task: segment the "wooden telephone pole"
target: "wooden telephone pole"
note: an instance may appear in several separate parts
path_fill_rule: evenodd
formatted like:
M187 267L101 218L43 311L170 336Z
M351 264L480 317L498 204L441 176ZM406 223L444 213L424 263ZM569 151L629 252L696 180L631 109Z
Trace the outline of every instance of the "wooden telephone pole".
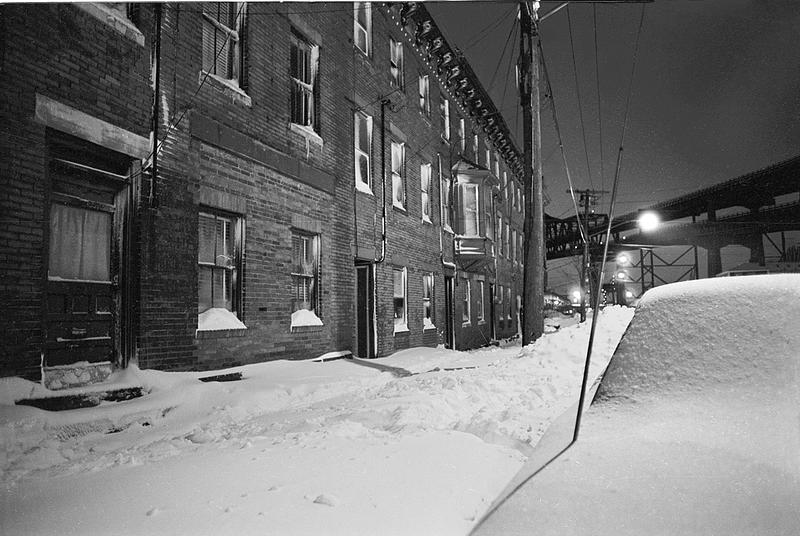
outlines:
M524 261L522 327L522 345L529 344L539 338L544 332L544 289L545 267L543 183L541 169L541 144L538 35L537 18L538 2L520 2L520 26L519 90L523 116L524 169L525 210L524 231Z

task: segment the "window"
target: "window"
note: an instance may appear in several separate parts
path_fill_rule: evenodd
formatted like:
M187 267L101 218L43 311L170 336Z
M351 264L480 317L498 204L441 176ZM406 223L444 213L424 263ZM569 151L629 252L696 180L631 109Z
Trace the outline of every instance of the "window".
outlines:
M511 310L512 306L511 293L511 287L506 287L506 294L505 298L506 306L506 318L509 322L511 319Z
M407 330L407 275L406 268L399 268L395 267L393 270L393 278L394 328L395 332Z
M400 89L404 89L404 70L403 47L402 42L396 41L390 38L390 82L392 86Z
M479 199L479 184L461 184L463 216L464 219L463 234L469 236L480 236L480 224L478 215Z
M405 179L404 175L405 171L405 147L403 143L391 142L391 166L393 197L393 206L405 210Z
M473 140L472 149L476 165L477 164L479 164L479 139L477 134L473 134Z
M502 175L501 187L502 193L504 197L508 194L505 190L507 186L508 182L507 176L507 172L504 171Z
M442 174L441 155L438 155L438 171L440 179L441 216L442 225L445 230L452 231L451 212L451 191L452 181L448 174Z
M240 32L243 26L244 12L244 3L238 2L216 2L203 4L202 47L202 60L203 70L224 79L230 80L240 85L243 63L243 52Z
M356 188L371 193L372 180L371 173L371 167L372 117L357 111L354 115L354 144L355 180Z
M423 284L423 319L424 329L435 327L433 321L433 315L434 277L434 273L425 273L422 278Z
M427 222L431 222L431 164L423 164L420 167L421 189L422 219Z
M500 175L500 161L496 152L494 154L494 173L495 177L499 177ZM488 164L487 167L488 169Z
M477 311L477 320L480 322L484 322L485 318L484 295L485 285L484 281L478 281L478 293L477 300L478 298Z
M96 210L89 207L72 206L54 202L51 206L50 219L50 247L48 277L54 279L89 281L110 281L111 238L112 228L112 212Z
M494 239L493 210L493 203L492 196L490 196L485 200L484 207L484 218L485 232L484 236L491 239Z
M462 117L459 120L459 128L458 133L462 155L465 151L466 146L465 129L465 121Z
M305 309L313 312L319 317L319 281L320 277L319 262L320 256L319 235L305 234L297 232L292 232L292 269L292 312Z
M471 283L469 279L463 280L464 286L464 290L462 308L462 320L465 325L470 323L471 315Z
M371 54L371 39L372 35L371 26L372 19L371 14L371 5L367 2L354 2L354 43L358 49L368 56Z
M503 221L503 217L498 213L498 222L497 224L499 236L497 241L499 249L499 254L500 256L504 255L505 249L505 243L504 245L505 237L505 227Z
M510 231L511 231L509 223L506 223L505 227L505 231L504 238L505 243L504 245L507 258L510 258L511 254L510 243L509 245L510 237Z
M521 265L522 264L524 260L524 247L522 234L521 232L517 234L518 246L517 245L518 256L518 261Z
M311 44L292 28L290 59L291 81L291 122L318 131L317 110L316 104L318 88L317 77L319 69L319 47Z
M516 230L512 230L512 234L511 247L512 250L511 257L515 263L517 260L517 244L518 246L517 238L517 234Z
M451 137L450 126L450 111L449 102L446 97L442 93L440 103L440 108L442 124L441 127L445 140L449 141Z
M240 284L239 275L240 270L241 228L241 219L233 215L223 213L203 208L199 214L198 265L198 314L212 308L221 308L232 312L238 317L240 312L239 307Z
M424 114L426 117L430 117L431 110L430 109L430 100L429 75L419 75L419 102L420 112Z
M485 164L487 169L490 169L491 165L491 152L489 148L488 143L486 143L485 146L486 147L485 152Z

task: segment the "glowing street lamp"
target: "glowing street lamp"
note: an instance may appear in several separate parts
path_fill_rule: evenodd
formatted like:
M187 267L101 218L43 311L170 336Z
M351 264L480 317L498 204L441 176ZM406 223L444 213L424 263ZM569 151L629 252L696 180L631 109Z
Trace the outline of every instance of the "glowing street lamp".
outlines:
M621 253L616 257L616 261L618 265L624 266L628 265L630 263L630 259L627 254L623 253Z
M649 232L655 230L660 224L660 219L657 213L650 211L645 212L641 213L638 219L638 226L642 232Z

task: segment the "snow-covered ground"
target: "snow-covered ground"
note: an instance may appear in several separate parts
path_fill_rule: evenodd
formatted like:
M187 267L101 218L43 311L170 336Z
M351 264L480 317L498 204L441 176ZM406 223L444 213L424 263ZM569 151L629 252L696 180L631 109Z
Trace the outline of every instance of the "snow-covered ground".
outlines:
M577 400L591 323L575 324L577 316L524 349L515 343L468 352L416 348L368 362L385 366L384 371L352 360L273 362L237 368L244 376L240 382L203 383L196 379L209 373L169 373L131 368L115 380L121 385L140 382L150 393L132 401L56 413L12 404L39 386L17 379L0 379L0 462L3 490L0 502L0 534L33 534L366 534L465 535L523 464L550 423ZM590 380L602 372L633 314L631 308L607 307L598 318Z

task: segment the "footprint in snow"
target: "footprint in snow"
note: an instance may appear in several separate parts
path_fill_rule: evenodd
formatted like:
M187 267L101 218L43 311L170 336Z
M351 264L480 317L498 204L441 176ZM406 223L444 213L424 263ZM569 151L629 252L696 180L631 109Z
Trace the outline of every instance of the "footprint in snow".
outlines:
M331 507L333 507L337 505L339 501L335 496L323 494L321 494L314 498L312 502L315 504L325 505ZM310 499L310 496L306 496L307 499Z
M160 514L160 509L156 507L152 508L146 512L146 516L151 517L157 515L159 512Z

